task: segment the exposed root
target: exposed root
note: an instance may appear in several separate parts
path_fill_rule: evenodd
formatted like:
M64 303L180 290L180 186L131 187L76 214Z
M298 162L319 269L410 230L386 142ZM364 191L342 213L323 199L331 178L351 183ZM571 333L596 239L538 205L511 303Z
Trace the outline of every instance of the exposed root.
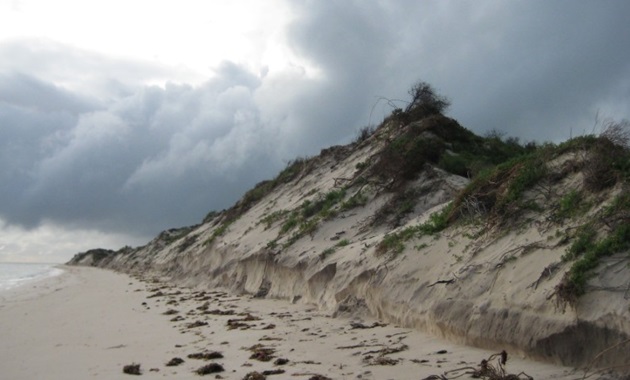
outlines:
M598 369L589 374L591 372L591 368L595 365L600 358L604 356L609 352L615 350L621 349L625 345L630 344L630 338L620 342L607 348L596 355L590 362L584 370L583 380L593 375L611 370L618 370L624 368L630 368L630 364L626 364L618 366L603 368Z

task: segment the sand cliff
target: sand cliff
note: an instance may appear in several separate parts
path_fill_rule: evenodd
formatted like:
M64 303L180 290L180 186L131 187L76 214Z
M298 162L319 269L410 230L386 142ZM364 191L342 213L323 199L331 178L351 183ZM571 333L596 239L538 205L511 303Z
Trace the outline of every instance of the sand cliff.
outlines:
M77 254L70 263L155 275L180 286L222 287L236 292L309 304L337 315L367 314L402 326L416 328L465 344L522 353L540 359L568 365L585 365L603 350L630 338L629 259L627 246L623 242L605 255L599 255L594 269L588 269L585 282L569 281L584 253L575 244L592 230L588 242L596 245L629 220L620 203L628 194L623 178L601 187L589 185L597 138L581 140L558 147L540 147L487 171L455 170L446 162L468 154L482 155L493 141L472 135L453 120L438 114L409 121L393 115L374 131L351 144L325 149L316 157L294 161L274 179L259 184L230 209L211 214L199 225L165 231L145 246L114 251L95 250ZM630 363L630 350L617 348L596 359L599 367ZM420 154L423 160L409 161ZM537 172L528 177L527 170Z

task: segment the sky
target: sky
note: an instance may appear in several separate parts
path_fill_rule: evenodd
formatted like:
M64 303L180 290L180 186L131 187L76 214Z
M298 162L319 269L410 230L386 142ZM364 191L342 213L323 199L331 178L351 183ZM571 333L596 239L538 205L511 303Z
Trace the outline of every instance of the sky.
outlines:
M425 80L453 103L446 114L480 135L496 130L525 141L556 142L598 130L604 119L630 119L630 2L623 0L534 0L530 1L364 0L211 0L119 0L97 1L61 0L0 0L0 261L35 262L66 262L77 252L98 247L114 249L142 245L164 229L198 224L209 211L228 208L257 182L274 177L293 158L316 155L322 148L350 142L362 127L379 124L392 110L390 98L403 108L412 84Z

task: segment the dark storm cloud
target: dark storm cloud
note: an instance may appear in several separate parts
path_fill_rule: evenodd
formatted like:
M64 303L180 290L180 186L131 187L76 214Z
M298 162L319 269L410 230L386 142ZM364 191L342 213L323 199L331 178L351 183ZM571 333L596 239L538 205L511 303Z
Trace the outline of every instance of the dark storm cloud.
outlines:
M78 113L87 111L95 108L95 104L86 99L81 98L64 89L25 74L19 73L12 74L0 74L0 102L9 103L17 107L29 108L35 111L52 112L61 112Z
M168 83L169 68L146 63L115 60L47 41L18 41L0 46L0 67L0 216L9 224L32 228L44 221L73 228L78 226L147 237L165 228L197 223L209 210L226 208L256 182L273 176L290 158L315 154L323 147L348 141L359 127L377 123L392 110L386 103L376 103L380 95L394 99L407 99L407 89L419 79L429 82L452 100L451 115L479 134L494 128L527 140L562 140L592 128L595 113L620 119L630 115L630 49L626 48L630 27L624 17L630 13L630 3L623 1L556 1L504 2L396 1L368 2L347 0L294 2L295 19L286 32L286 42L301 63L260 75L234 63L224 62L205 83L193 85Z
M628 89L630 85L630 51L627 47L630 25L625 18L630 12L630 3L623 1L590 2L586 1L522 2L477 1L473 3L434 1L425 2L407 1L373 3L369 6L360 1L332 2L312 2L296 4L300 17L294 24L290 40L295 48L323 67L329 77L341 81L348 80L357 89L353 94L379 95L404 99L411 84L418 79L427 81L453 100L451 114L467 127L479 133L492 129L498 129L529 140L560 140L568 138L571 129L576 133L591 128L596 112L612 117L628 117Z
M168 84L164 87L143 87L133 93L89 110L70 110L33 107L21 100L0 103L2 163L2 188L0 197L2 218L9 222L34 227L44 219L50 219L68 225L150 234L167 227L197 222L212 208L221 208L236 200L245 187L253 185L251 181L271 174L275 157L269 154L252 93L261 84L257 77L233 64L226 63L218 69L216 78L198 86ZM36 103L59 103L72 96L68 92L39 91ZM32 80L18 73L8 81L21 91L29 90ZM44 89L55 89L53 85L40 84ZM268 167L259 167L259 162L268 162Z

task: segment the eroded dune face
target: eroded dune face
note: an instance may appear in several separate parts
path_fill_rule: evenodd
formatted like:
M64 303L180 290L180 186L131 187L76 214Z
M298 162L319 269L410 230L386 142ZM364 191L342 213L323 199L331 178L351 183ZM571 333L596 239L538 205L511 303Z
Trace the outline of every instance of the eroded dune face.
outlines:
M324 149L318 157L293 161L277 178L259 184L229 210L212 214L200 225L165 231L145 246L112 252L92 251L76 255L71 264L100 266L127 272L141 272L162 277L179 285L217 287L273 298L311 304L340 316L366 314L404 326L418 328L465 344L510 350L563 364L580 365L590 361L599 352L629 338L630 317L627 287L630 276L626 229L629 212L627 186L621 179L598 189L588 185L600 138L524 152L496 167L480 160L478 173L472 173L472 157L491 157L496 141L474 135L449 118L434 115L403 125L393 116L368 136L350 145ZM630 350L613 350L596 364L609 366L630 363ZM587 255L596 255L596 260L583 265ZM609 251L592 254L599 247Z

